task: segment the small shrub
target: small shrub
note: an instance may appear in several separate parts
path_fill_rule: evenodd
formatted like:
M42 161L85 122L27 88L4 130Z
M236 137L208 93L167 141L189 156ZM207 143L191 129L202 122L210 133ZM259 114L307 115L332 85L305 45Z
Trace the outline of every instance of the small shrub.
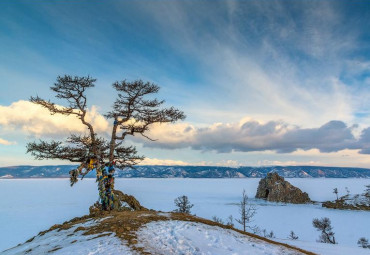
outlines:
M213 221L219 223L220 224L224 224L223 220L220 218L216 216L213 216L212 219Z
M191 212L190 210L194 205L190 203L190 202L187 196L183 195L183 196L178 197L174 200L175 206L178 208L174 211L177 212L190 214Z
M268 232L266 229L263 229L262 232L263 236L267 238L275 238L276 237L273 231Z
M364 238L366 237L362 237L358 240L357 245L358 243L359 247L365 248L369 248L370 250L370 245L368 239Z
M295 231L290 231L290 233L288 237L289 239L293 240L297 240L299 237L293 232Z
M231 214L228 218L228 220L226 224L227 226L234 227L233 217Z

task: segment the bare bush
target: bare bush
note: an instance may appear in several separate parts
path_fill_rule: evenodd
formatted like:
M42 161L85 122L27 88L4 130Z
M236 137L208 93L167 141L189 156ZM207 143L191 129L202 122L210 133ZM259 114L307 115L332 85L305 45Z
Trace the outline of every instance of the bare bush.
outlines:
M276 237L273 231L268 232L266 229L263 229L262 232L263 236L267 238L275 238Z
M299 237L293 232L295 231L290 231L290 233L288 237L289 239L293 240L297 240Z
M190 210L194 205L190 203L190 202L187 196L183 195L183 196L178 197L174 200L175 206L178 208L175 211L177 212L190 214L191 212Z
M220 218L216 216L213 216L212 219L213 221L219 223L220 224L224 224L223 220Z
M362 237L358 240L357 245L358 243L359 247L365 248L369 248L370 250L370 245L368 239L364 238L366 237Z
M227 220L227 221L226 225L232 227L234 227L234 223L233 220L234 220L232 215L230 215Z

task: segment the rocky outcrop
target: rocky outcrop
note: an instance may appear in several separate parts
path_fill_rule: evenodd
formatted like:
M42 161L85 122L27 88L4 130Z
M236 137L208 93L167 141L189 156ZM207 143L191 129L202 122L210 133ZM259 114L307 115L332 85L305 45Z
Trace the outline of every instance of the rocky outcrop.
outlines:
M276 173L269 173L266 177L260 180L256 195L256 198L266 199L267 201L278 202L290 203L299 204L311 202L311 201L307 193L303 192L298 188L292 185L288 182L284 180L284 178L280 176Z
M333 201L327 201L322 203L322 206L328 208L335 209L356 210L363 210L370 211L370 194L368 193L363 193L365 194L347 195L343 196L338 199L339 200Z

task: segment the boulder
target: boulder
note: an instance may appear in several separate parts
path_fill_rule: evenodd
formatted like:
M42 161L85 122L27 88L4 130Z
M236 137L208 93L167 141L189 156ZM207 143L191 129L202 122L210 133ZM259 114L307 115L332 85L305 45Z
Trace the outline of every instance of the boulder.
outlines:
M256 198L266 199L267 201L278 202L291 203L298 204L307 203L311 202L311 201L307 193L303 192L298 188L292 185L288 182L284 180L284 178L280 176L276 173L269 173L266 177L260 180L259 185L257 189Z

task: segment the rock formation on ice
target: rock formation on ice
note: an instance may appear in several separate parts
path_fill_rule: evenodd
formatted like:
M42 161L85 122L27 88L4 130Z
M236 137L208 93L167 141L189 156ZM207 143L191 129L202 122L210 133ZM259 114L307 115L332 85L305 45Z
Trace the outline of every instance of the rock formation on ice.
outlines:
M259 185L257 189L256 198L260 198L265 199L268 201L277 202L281 202L298 204L311 202L311 201L307 193L303 192L298 188L292 185L288 182L284 180L284 178L280 176L276 173L269 173L266 177L260 180Z

